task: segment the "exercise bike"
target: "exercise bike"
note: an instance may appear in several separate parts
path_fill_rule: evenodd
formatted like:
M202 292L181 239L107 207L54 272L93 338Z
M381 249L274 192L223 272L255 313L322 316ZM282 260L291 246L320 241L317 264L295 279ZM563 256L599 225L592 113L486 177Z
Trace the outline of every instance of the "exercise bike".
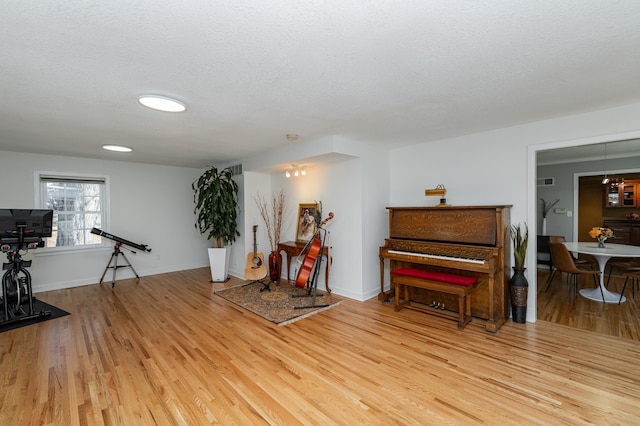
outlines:
M7 254L7 262L2 264L2 268L5 272L2 277L2 293L0 299L0 304L3 315L0 319L0 326L12 323L50 315L50 311L34 311L34 300L32 290L31 276L27 268L31 266L32 260L23 260L21 252L44 246L43 235L50 234L50 228L42 229L42 223L50 224L51 211L25 210L2 210L0 226L3 230L0 234L0 251ZM43 221L38 214L42 214Z
M11 251L7 253L8 262L3 264L3 270L6 270L2 278L2 302L4 317L0 324L4 324L33 318L37 317L50 315L49 311L34 312L33 305L33 299L31 283L31 274L25 269L31 266L31 260L23 260L19 252L15 251ZM28 306L26 311L24 305Z

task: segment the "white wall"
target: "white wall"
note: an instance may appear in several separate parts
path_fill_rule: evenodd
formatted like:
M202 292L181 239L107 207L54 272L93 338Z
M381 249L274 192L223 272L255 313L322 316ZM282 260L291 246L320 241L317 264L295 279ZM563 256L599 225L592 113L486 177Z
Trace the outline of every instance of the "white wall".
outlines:
M243 179L241 203L243 207L240 214L242 218L242 222L239 221L239 227L241 230L242 238L233 245L237 245L241 241L245 256L233 257L231 261L233 268L232 274L240 278L244 278L244 270L250 260L247 256L253 249L253 226L257 225L256 237L257 251L262 253L266 264L268 256L271 250L267 234L266 227L258 210L255 198L258 194L266 201L268 206L271 206L271 177L269 174L246 171L243 174Z
M361 263L359 257L362 241L360 227L352 225L361 223L361 183L360 160L356 158L327 164L317 164L306 168L306 175L287 179L282 171L266 173L245 172L245 190L247 230L257 223L260 230L257 235L258 245L268 252L269 245L264 224L256 208L254 198L258 194L263 195L270 207L272 196L283 189L287 198L287 203L281 237L282 242L295 240L298 205L304 203L322 202L324 220L330 211L336 215L334 219L328 222L324 228L330 233L328 238L332 248L331 254L334 260L331 267L329 287L338 294L361 299L360 285L362 278L359 268L354 269L352 265ZM323 263L318 280L318 288L323 290L325 281L325 263ZM290 278L295 280L296 264L295 260L291 263ZM282 276L286 278L286 255L283 264Z
M246 202L245 185L245 175L236 175L232 178L238 185L239 190L237 195L238 197L238 207L237 228L240 234L230 246L230 252L229 275L240 277L244 277L244 269L246 265L246 255L249 250L252 250L252 242L253 240L251 226L247 232L247 223L245 217ZM220 171L223 167L217 167ZM249 246L247 243L249 240Z
M5 208L34 208L34 170L43 170L67 173L108 175L110 179L110 222L104 230L124 239L141 244L146 244L153 250L149 253L131 253L123 251L137 272L141 276L207 266L208 262L205 248L209 246L209 242L194 227L192 182L201 174L203 170L112 161L8 152L2 151L0 155L0 168L4 177L0 189L0 207ZM31 271L34 292L98 283L114 249L110 246L99 250L90 249L79 252L49 255L45 249L30 251L24 258L33 260ZM117 271L116 279L134 277L132 271L127 267ZM110 270L104 280L110 285L112 274Z
M549 149L636 137L639 128L640 103L528 124L487 132L421 144L392 151L390 157L391 184L390 193L391 204L416 206L437 204L437 200L424 197L424 190L443 183L447 189L447 203L455 205L479 205L512 204L511 223L521 222L536 223L535 154L538 150ZM535 239L531 238L529 243L527 261L529 286L527 321L535 321L536 291Z
M377 296L380 290L378 247L384 244L384 238L388 235L387 214L384 207L388 204L389 174L388 151L344 138L336 137L327 139L300 143L277 150L271 150L268 155L253 156L244 160L246 201L245 212L253 221L258 216L257 211L248 203L255 204L253 197L258 191L269 200L272 194L284 189L288 200L288 219L283 227L281 241L295 240L297 208L300 203L322 202L324 218L332 211L336 217L325 226L329 233L333 259L329 285L332 291L337 294L360 300ZM306 176L286 178L284 174L287 163L308 164ZM320 274L318 288L324 289L325 271L323 263ZM267 236L258 234L258 243L268 248ZM296 264L292 262L290 273L291 279L295 278ZM273 192L265 194L267 180ZM282 167L274 166L273 161L285 162ZM286 278L286 269L281 272ZM253 224L247 223L247 229Z
M381 290L379 247L384 245L389 233L388 224L388 212L386 208L389 204L390 173L389 166L389 155L387 151L371 148L367 150L361 149L361 163L362 179L359 196L361 201L361 245L360 249L362 254L359 267L362 277L362 286L357 299L364 300L377 296Z

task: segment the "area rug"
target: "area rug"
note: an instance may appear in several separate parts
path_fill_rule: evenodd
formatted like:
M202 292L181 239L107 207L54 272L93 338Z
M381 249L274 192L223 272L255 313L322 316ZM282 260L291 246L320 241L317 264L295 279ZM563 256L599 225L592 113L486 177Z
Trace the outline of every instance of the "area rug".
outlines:
M45 312L50 312L50 315L43 315L33 318L23 320L19 320L5 324L0 325L0 333L41 322L65 316L70 314L67 312L52 305L50 305L35 298L33 300L33 307L34 313ZM4 319L4 309L0 304L0 321ZM23 309L28 313L28 304L23 304Z
M215 291L215 294L259 316L280 326L285 325L310 316L340 304L342 300L337 297L318 290L314 305L312 297L291 297L295 295L306 295L307 291L286 283L270 284L271 291L259 291L264 287L259 282ZM305 307L300 310L295 307ZM306 307L313 304L315 307ZM320 307L318 305L330 305Z

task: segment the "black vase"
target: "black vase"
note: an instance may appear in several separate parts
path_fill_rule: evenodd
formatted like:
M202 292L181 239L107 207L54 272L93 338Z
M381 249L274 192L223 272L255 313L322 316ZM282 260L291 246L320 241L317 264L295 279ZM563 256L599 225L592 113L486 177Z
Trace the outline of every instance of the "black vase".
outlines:
M512 316L512 320L517 323L526 323L528 288L528 282L524 273L527 268L517 269L514 266L514 274L509 280L511 296Z

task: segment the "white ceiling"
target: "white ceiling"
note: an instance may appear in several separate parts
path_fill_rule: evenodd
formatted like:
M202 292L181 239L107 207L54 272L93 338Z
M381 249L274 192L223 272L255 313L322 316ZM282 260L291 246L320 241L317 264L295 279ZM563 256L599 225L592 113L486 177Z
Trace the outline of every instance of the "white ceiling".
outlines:
M396 146L407 145L640 101L640 2L636 0L492 0L478 1L428 0L402 1L380 0L224 0L68 0L4 1L0 9L0 149L198 167L227 162L287 144L286 133L298 133L302 142L333 135ZM187 113L173 114L156 112L136 104L138 95L147 93L175 96L188 105ZM131 145L133 154L103 153L102 143Z

